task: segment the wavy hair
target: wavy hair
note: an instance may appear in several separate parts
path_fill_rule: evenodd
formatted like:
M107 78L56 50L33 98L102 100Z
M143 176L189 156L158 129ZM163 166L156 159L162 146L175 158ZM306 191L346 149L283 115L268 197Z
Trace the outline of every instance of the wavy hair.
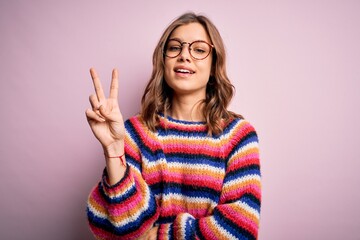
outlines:
M213 23L207 17L190 12L182 15L172 22L166 29L160 39L153 53L153 70L149 81L145 89L141 102L141 117L150 130L155 131L159 123L159 118L158 114L161 113L166 116L171 108L172 97L173 91L167 84L164 79L164 55L163 51L169 37L176 28L191 23L200 23L205 29L214 47L212 53L213 58L212 63L211 75L206 88L206 97L201 103L203 106L203 116L206 122L209 135L222 133L224 123L236 117L242 117L232 112L227 110L227 108L234 94L234 88L226 74L226 57L224 44L219 32Z

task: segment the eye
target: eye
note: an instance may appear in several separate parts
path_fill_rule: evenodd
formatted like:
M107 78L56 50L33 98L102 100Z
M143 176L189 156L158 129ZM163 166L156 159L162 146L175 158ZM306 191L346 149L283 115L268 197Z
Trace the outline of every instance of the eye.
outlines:
M172 52L176 52L181 50L181 46L179 45L171 45L173 46L168 46L167 50Z
M209 47L206 43L199 41L195 42L194 42L191 47L192 48L191 50L193 53L194 54L198 56L202 56L208 54L209 50L210 51Z
M199 54L202 54L206 52L207 51L201 48L194 48L193 51Z

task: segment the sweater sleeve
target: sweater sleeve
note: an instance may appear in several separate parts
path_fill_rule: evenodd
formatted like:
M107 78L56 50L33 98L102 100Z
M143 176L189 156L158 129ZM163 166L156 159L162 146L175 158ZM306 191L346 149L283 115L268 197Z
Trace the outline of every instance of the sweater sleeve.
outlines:
M257 239L258 233L260 214L261 193L260 170L258 139L257 135L253 127L249 123L245 123L231 138L233 146L227 157L227 167L219 203L210 215L202 218L196 219L191 215L187 213L182 213L178 215L172 223L163 224L159 225L158 234L158 239L253 239Z
M136 239L152 227L158 216L156 202L147 185L141 176L128 165L123 179L115 185L111 186L107 183L107 175L105 171L102 181L94 188L89 197L88 201L87 212L90 228L97 239Z
M106 169L104 171L102 179L94 188L89 195L87 206L87 215L91 231L97 239L137 239L150 229L152 228L159 215L155 198L141 174L141 169L138 164L140 157L137 147L127 138L125 141L125 147L127 166L124 176L119 182L114 185L109 185L107 179L108 179ZM126 126L130 125L126 123Z

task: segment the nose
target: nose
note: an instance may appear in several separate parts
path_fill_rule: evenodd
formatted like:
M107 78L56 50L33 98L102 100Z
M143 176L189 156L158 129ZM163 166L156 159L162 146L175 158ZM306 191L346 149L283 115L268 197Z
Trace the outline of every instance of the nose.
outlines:
M184 61L190 61L191 59L190 51L190 47L189 43L185 42L182 43L182 48L180 53L179 56L179 60ZM186 44L187 46L187 47L185 46Z

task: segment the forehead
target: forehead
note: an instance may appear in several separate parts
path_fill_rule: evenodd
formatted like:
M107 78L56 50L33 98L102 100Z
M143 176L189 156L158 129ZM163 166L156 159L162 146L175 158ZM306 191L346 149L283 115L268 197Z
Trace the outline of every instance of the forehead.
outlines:
M210 39L204 27L199 23L188 23L190 24L183 25L176 28L172 33L169 38L173 38L178 39L182 41L188 42L192 42L198 40L203 40L209 42L210 42Z

